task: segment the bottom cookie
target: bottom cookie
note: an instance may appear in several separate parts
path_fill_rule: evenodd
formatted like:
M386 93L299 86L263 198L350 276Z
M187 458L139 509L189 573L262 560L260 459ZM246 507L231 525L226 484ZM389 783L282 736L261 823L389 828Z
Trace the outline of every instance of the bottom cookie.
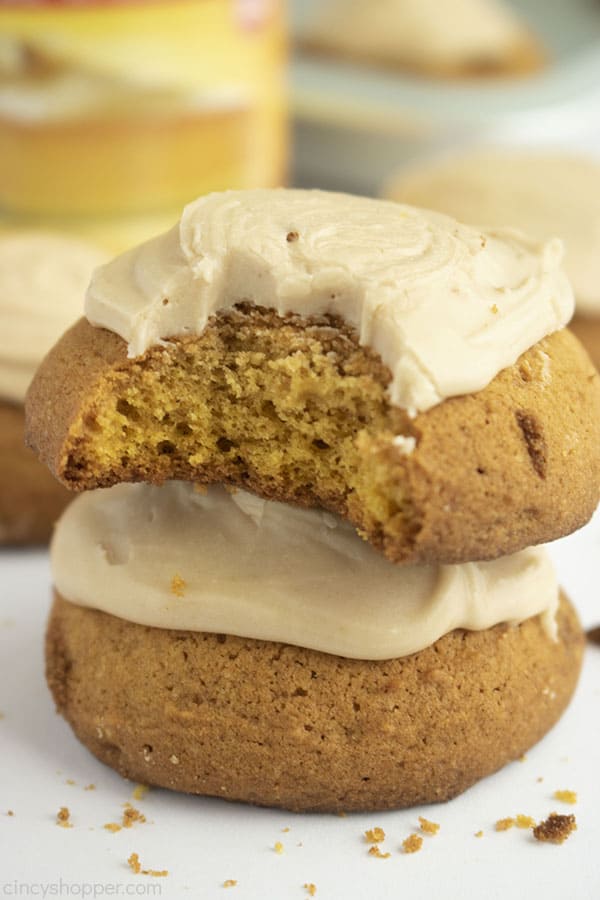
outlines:
M448 800L517 757L538 741L560 717L574 690L581 665L584 637L574 609L564 596L558 613L559 641L551 642L538 617L516 626L502 625L480 632L453 631L425 650L406 658L375 662L351 660L293 646L215 634L172 631L137 625L99 611L78 607L56 595L47 631L47 678L58 709L81 741L101 760L129 779L176 790L301 811L339 811L380 810Z
M23 407L0 401L0 545L31 545L45 543L49 540L54 524L72 496L36 458L35 454L24 446L24 430L25 420Z

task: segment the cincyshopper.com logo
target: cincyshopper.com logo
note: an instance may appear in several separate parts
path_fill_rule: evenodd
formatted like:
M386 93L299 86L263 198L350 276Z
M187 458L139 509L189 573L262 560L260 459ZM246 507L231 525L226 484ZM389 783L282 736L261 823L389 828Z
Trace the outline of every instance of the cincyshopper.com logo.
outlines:
M39 882L7 881L0 884L1 889L0 898L48 898L52 897L79 898L129 897L160 897L162 893L162 884L154 882L147 883L66 881L61 878L56 881Z

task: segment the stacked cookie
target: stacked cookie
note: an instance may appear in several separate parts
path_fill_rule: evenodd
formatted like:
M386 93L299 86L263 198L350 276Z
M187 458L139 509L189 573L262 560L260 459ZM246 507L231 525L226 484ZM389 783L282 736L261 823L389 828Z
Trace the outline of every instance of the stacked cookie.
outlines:
M47 542L54 523L70 498L69 494L48 472L24 446L24 403L26 391L37 367L46 353L63 332L80 315L82 294L95 267L106 260L106 254L93 244L52 232L23 231L3 233L0 237L0 545L23 545Z
M128 777L174 789L302 810L388 808L449 798L522 753L550 728L567 704L577 680L583 643L575 612L559 591L545 552L532 546L572 531L590 518L600 493L600 391L597 374L576 339L563 328L574 306L557 241L540 245L512 233L483 233L441 215L387 202L318 192L280 190L213 194L187 206L178 227L97 270L88 292L86 316L59 341L36 375L27 402L30 443L66 487L85 492L72 503L57 528L51 552L56 595L48 631L46 671L58 707L81 740L100 758Z

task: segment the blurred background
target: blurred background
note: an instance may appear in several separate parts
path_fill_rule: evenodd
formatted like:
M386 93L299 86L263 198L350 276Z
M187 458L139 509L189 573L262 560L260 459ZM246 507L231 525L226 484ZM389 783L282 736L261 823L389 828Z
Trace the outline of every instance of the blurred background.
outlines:
M380 194L403 166L486 144L561 149L596 156L600 153L600 2L596 0L319 0L148 0L33 0L0 2L0 221L2 230L37 227L64 230L117 250L169 226L186 201L209 190L289 184Z

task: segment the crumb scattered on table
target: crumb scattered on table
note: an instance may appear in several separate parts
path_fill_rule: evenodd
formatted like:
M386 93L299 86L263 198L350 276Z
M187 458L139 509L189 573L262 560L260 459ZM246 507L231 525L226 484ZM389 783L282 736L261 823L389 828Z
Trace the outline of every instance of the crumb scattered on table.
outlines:
M144 823L146 822L146 817L138 810L129 803L126 802L122 818L122 826L125 828L130 828L135 822Z
M574 805L577 803L577 792L570 790L556 790L553 795L553 798L562 802Z
M76 784L75 780L68 778L70 779L66 779L66 784L71 786L75 786Z
M530 816L522 814L518 814L516 817L515 823L518 828L524 829L528 829L533 828L536 824L535 819Z
M282 829L283 834L284 833L286 833L290 832L290 828L288 827L286 827Z
M178 574L175 574L171 580L170 590L173 595L180 598L183 598L185 594L185 589L187 585L186 581Z
M70 812L68 807L61 807L58 812L56 816L56 824L64 828L69 828L73 827L70 821Z
M376 845L371 845L368 851L368 854L377 858L382 859L387 859L392 855L388 852L384 853L380 850L379 846L375 844Z
M115 822L110 822L103 825L104 829L112 833L116 833L122 830L122 826Z
M501 819L497 820L495 824L495 830L500 832L508 830L516 824L515 819L511 817Z
M567 840L571 833L577 829L576 819L574 815L563 815L552 812L547 819L539 823L533 830L534 837L539 841L560 844Z
M425 833L431 835L437 834L440 829L440 824L430 821L423 817L419 816L420 829Z
M226 888L230 888L236 886L237 886L237 880L233 879L228 879L223 882L223 887Z
M366 840L368 844L374 844L379 843L385 840L385 833L383 829L379 827L374 827L373 829L369 829L365 831L364 835Z
M474 836L477 838L482 838L484 833L483 830L479 830L479 831L474 834Z
M96 785L92 783L91 783L84 787L85 792L86 791L91 791L96 790Z
M14 817L14 812L12 809L8 809L6 815L10 817Z
M315 884L313 883L305 883L303 886L306 890L309 896L313 897L316 895L316 891L317 889Z
M421 835L414 833L405 839L402 843L403 852L410 854L420 851L422 847L423 843L423 839Z
M284 850L284 846L280 841L276 841L274 845L274 851L279 855L283 854Z
M131 871L135 874L140 874L155 877L165 877L169 875L168 870L164 870L142 869L138 853L132 852L127 861Z
M600 625L590 629L586 633L587 640L593 643L600 644Z
M137 784L133 791L132 795L135 800L139 801L143 800L150 789L147 785L141 784Z

